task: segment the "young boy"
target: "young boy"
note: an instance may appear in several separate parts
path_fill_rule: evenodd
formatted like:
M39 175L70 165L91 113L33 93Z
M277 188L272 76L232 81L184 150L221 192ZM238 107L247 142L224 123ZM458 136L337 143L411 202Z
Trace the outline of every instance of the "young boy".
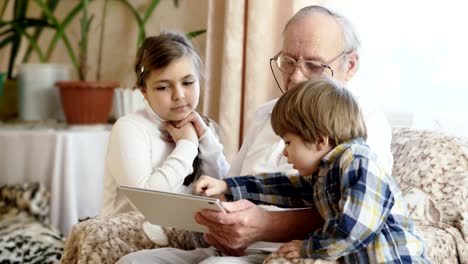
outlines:
M402 194L393 178L385 172L365 142L367 134L359 105L349 91L330 79L322 78L307 81L299 85L281 97L274 107L271 118L273 130L285 141L284 154L299 172L300 176L288 176L280 173L230 178L219 180L204 176L194 184L194 193L210 196L224 193L229 200L247 199L255 203L270 204L287 207L316 207L325 221L324 227L310 234L303 241L295 240L283 245L278 251L288 258L338 259L343 257L346 263L429 263L423 255L424 249L422 241L414 234L412 222L408 215Z

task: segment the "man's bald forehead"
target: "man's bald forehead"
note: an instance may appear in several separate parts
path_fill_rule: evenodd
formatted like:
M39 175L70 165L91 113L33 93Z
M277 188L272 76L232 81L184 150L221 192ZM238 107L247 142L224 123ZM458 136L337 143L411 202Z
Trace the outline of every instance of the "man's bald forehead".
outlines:
M283 41L285 41L289 44L295 43L305 45L309 45L314 44L314 46L319 42L324 44L334 46L338 49L343 49L345 45L343 31L341 26L334 17L328 14L320 12L312 12L305 15L299 16L295 19L290 21L283 35Z
M283 33L286 31L290 24L294 23L295 22L304 18L309 18L317 15L329 18L335 20L334 13L333 13L329 10L321 6L309 6L303 8L297 12L296 12L294 16L289 19L284 28Z

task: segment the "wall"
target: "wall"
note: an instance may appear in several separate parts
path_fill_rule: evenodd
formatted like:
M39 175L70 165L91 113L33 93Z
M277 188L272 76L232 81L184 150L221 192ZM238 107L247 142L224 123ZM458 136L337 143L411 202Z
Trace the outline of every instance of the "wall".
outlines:
M119 80L122 87L132 87L135 81L133 70L133 65L137 47L137 37L138 29L137 24L131 13L120 1L110 0L105 21L104 45L102 57L102 80ZM172 0L162 0L146 25L147 36L157 34L162 30L175 30L185 32L207 28L208 1L202 0L179 1L179 8L175 7ZM99 43L99 37L101 28L102 8L105 0L95 0L90 3L89 10L94 16L90 32L88 59L89 72L87 76L90 81L96 79ZM77 48L80 34L79 17L75 17L74 22L67 28L67 33L73 46ZM60 41L50 60L51 63L70 63L65 47ZM75 0L60 1L55 14L60 20L79 2ZM201 55L205 58L206 34L193 39L194 44ZM0 71L6 71L8 66L8 59L10 48L0 50ZM129 0L142 13L149 4L150 0ZM44 50L50 41L52 34L51 30L46 30L40 40L40 45ZM40 9L32 0L28 12L28 16L38 16ZM5 14L10 14L15 1L11 1ZM19 54L23 54L27 45L25 40ZM73 69L72 78L77 78L77 72ZM37 58L33 56L30 62L36 62ZM18 61L15 68L18 69L20 62ZM10 18L6 15L5 19Z

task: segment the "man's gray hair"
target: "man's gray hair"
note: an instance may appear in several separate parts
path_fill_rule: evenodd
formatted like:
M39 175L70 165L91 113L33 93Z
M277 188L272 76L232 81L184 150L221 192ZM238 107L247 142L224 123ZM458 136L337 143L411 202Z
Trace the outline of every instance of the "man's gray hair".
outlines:
M304 17L310 16L312 14L316 13L320 13L328 15L334 18L341 26L345 43L345 51L348 52L354 51L359 54L359 50L361 45L359 38L351 22L345 17L340 14L325 7L316 5L312 5L303 8L298 11L294 16L289 19L285 27L283 32L286 31L287 27L293 22L298 20Z

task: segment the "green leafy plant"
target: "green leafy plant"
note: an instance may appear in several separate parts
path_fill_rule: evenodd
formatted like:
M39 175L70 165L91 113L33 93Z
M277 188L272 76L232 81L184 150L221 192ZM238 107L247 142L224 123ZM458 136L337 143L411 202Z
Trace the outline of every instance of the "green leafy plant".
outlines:
M93 19L95 15L89 15L88 11L88 7L89 1L87 0L82 0L83 8L82 17L80 21L80 25L81 31L80 30L81 38L79 44L79 67L78 72L80 80L85 80L88 69L87 59L89 32L90 26Z
M93 17L88 15L88 0L81 0L67 13L62 21L58 20L53 13L54 10L43 0L34 0L41 9L48 21L56 28L56 32L52 38L50 45L48 47L46 55L46 60L49 60L59 40L63 40L66 49L73 66L78 72L80 80L84 80L86 75L87 49L89 27L92 21ZM79 44L78 55L75 52L67 35L65 30L71 23L78 14L82 13L81 24L81 35Z
M17 59L18 52L22 44L23 35L28 40L29 46L24 61L28 59L33 49L41 62L46 61L47 58L39 46L37 41L41 33L44 28L55 28L55 26L48 21L44 15L40 18L29 18L25 16L29 5L29 0L15 0L13 8L13 15L11 20L4 20L5 12L9 1L4 1L0 8L0 49L4 48L10 45L10 53L7 74L7 79L13 79L14 65ZM50 0L45 3L50 10L54 10L59 0ZM34 27L36 31L32 34L27 30Z
M129 10L137 23L138 27L137 47L139 47L143 41L146 37L146 30L145 28L147 23L158 6L161 0L151 0L148 6L145 10L143 14L140 14L136 8L131 4L129 0L120 0ZM99 81L101 74L101 63L103 44L103 35L105 27L104 19L106 15L108 0L105 0L101 25L103 27L101 31L99 52L98 57L98 65L97 78ZM202 34L206 32L206 30L198 30L186 33L190 39ZM180 5L178 0L173 0L173 3L176 8Z
M34 30L34 34L33 32L32 38L37 42L40 36L43 31L44 27L35 27ZM28 62L33 51L33 48L31 44L30 44L23 58L22 62L24 63ZM50 9L55 10L56 6L57 7L59 0L50 0L48 1L47 2L47 6L48 5ZM41 20L45 20L46 18L44 14L41 14ZM42 58L45 59L47 58Z
M146 32L145 28L146 24L156 8L160 2L159 0L152 0L150 4L144 13L140 15L134 6L127 0L119 0L126 5L131 12L137 22L139 30L137 42L137 46L138 48L146 37ZM186 33L189 38L193 38L206 32L206 30L198 30ZM172 2L176 8L179 6L179 1L175 0Z
M63 40L68 55L73 66L76 70L81 81L86 80L88 68L88 43L90 27L93 21L94 15L90 15L88 9L90 0L79 0L61 21L53 14L60 0L32 0L41 9L42 15L39 19L26 18L26 13L28 6L29 0L16 0L14 8L14 18L10 21L0 21L0 48L12 43L12 47L7 77L11 78L14 64L21 42L21 37L25 36L30 43L22 62L27 61L34 50L37 55L40 62L45 62L49 61L51 56L54 51L59 40ZM145 38L146 34L145 27L161 0L151 0L144 13L140 14L136 8L131 4L129 0L118 0L128 8L135 19L138 26L137 46L139 46ZM77 15L81 15L80 24L80 38L78 48L74 49L66 32L67 28ZM103 23L107 13L108 0L105 0L102 12L101 31L99 43L97 80L100 80L101 72L101 62L103 46L103 36L106 23ZM40 48L37 41L43 30L48 27L55 30L54 34L50 41L45 52ZM198 30L186 33L189 38L193 38L206 32L206 30ZM8 1L5 1L0 8L0 18L3 17ZM36 30L31 34L26 29L33 26ZM179 1L173 0L174 6L178 7Z
M148 21L159 4L161 0L151 0L150 4L145 10L144 14L140 14L136 8L131 4L129 0L120 0L130 11L137 23L138 27L137 47L140 47L143 41L146 37L146 25ZM198 30L186 33L187 37L190 39L194 38L206 32L206 30ZM173 0L173 4L177 9L179 5L179 0Z

